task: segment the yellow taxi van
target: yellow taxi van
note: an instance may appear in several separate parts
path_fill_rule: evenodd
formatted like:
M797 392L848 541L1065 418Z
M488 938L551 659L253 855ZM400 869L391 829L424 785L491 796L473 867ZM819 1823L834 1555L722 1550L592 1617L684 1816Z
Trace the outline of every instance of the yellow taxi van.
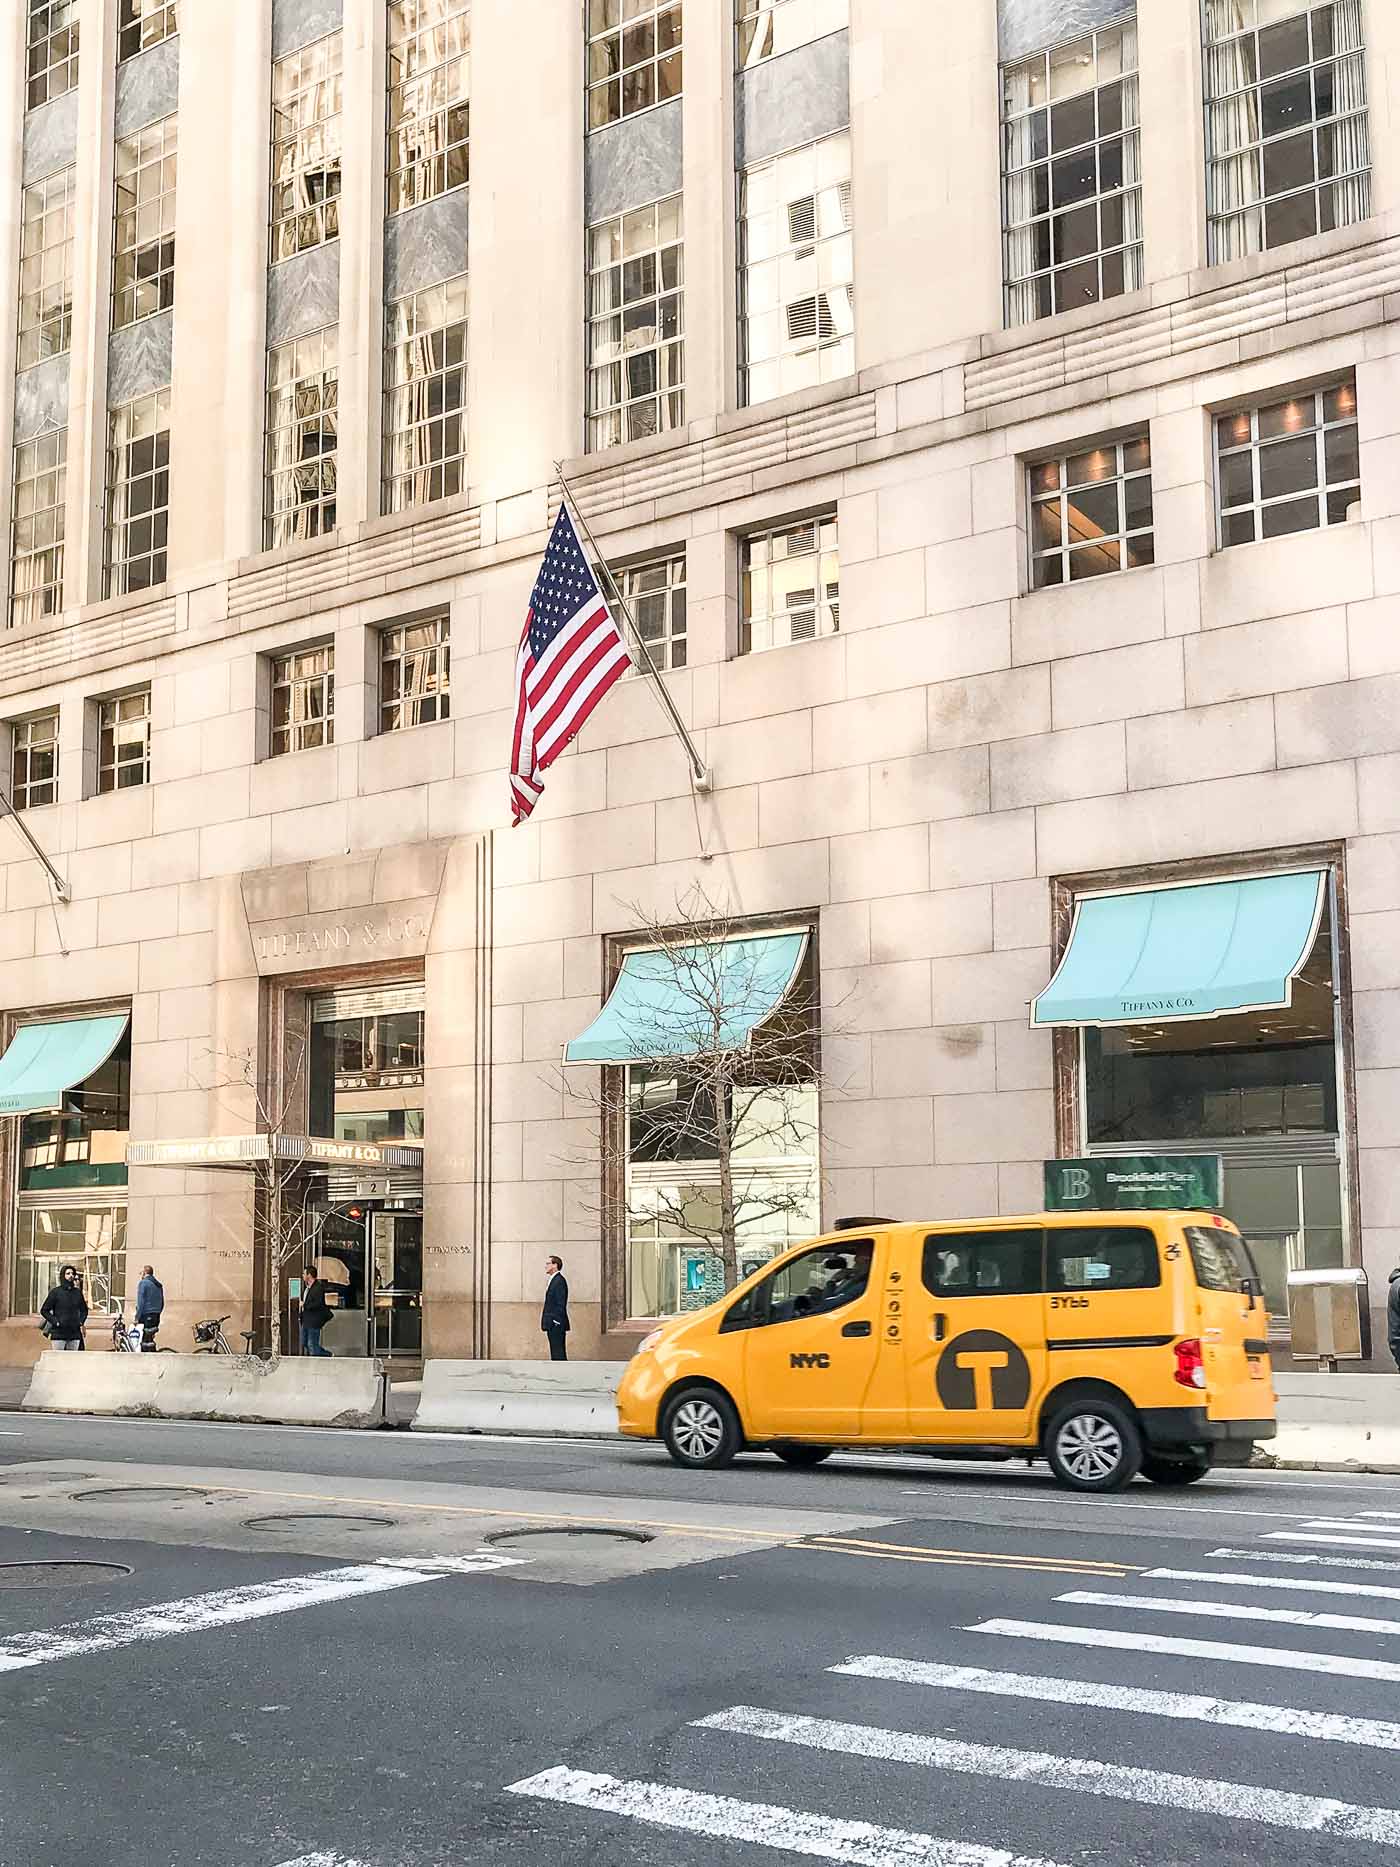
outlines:
M955 1456L1045 1457L1060 1484L1079 1491L1117 1491L1139 1474L1161 1485L1190 1485L1218 1463L1244 1464L1254 1443L1275 1436L1275 1408L1261 1286L1246 1243L1228 1217L1199 1211L1104 1211L917 1224L858 1219L769 1263L707 1309L668 1321L645 1338L624 1374L616 1400L623 1435L663 1440L676 1463L697 1468L723 1467L744 1447L771 1450L794 1466L815 1466L837 1446L898 1446Z

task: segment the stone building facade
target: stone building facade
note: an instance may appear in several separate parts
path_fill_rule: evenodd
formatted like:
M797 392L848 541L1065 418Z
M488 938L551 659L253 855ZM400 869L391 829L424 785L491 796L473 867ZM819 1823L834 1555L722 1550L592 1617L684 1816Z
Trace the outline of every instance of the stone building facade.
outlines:
M0 1358L33 1357L36 1293L62 1255L83 1255L104 1305L158 1264L174 1343L200 1314L254 1317L253 1177L234 1158L277 1106L307 1146L323 1251L405 1354L536 1354L544 1255L565 1258L579 1355L626 1355L648 1313L706 1287L694 1253L626 1210L626 1146L571 1089L562 1047L594 1018L641 918L664 918L696 884L759 933L798 930L827 1031L812 1214L982 1215L1039 1209L1048 1159L1214 1153L1275 1298L1290 1267L1363 1266L1376 1307L1400 1250L1400 123L1400 10L1379 0L985 0L960 8L869 0L444 0L413 21L384 0L0 0L0 331L18 367L0 402L0 503L11 517L0 681L5 783L54 880L15 827L0 823L0 1009L7 1037L44 1023L88 1073L1 1100ZM530 822L510 828L506 779L517 641L557 498L559 461L713 776L699 794L647 679L620 682L558 765ZM1259 879L1313 877L1297 953L1213 1020L1184 1018L1205 933L1187 916L1138 1018L1031 1019L1089 903L1136 895L1169 917L1186 889L1226 883L1242 926Z

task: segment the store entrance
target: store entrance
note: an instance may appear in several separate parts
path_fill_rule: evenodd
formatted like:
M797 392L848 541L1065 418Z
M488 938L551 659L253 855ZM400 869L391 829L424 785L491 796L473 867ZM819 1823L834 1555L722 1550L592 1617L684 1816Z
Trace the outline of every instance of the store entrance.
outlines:
M355 1199L326 1205L310 1261L327 1284L334 1314L322 1333L322 1343L334 1356L372 1356L399 1361L418 1361L422 1351L422 1202L420 1198Z

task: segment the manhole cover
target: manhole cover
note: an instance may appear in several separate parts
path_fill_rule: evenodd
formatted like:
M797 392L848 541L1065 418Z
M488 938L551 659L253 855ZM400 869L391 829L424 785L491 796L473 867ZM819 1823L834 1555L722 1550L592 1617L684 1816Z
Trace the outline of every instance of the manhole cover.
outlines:
M577 1527L564 1525L538 1528L529 1527L498 1532L486 1538L490 1544L526 1544L534 1552L579 1554L604 1546L622 1544L645 1544L653 1540L651 1534L623 1528Z
M124 1488L91 1490L72 1494L72 1501L100 1501L112 1503L143 1503L161 1501L182 1501L187 1502L212 1499L218 1494L213 1491L196 1488L149 1486L133 1486Z
M294 1526L329 1525L355 1530L394 1526L395 1520L385 1517L365 1515L345 1515L333 1513L288 1513L262 1516L245 1520L244 1527L257 1530L278 1531Z
M80 1586L128 1576L133 1570L127 1565L97 1561L54 1560L0 1564L0 1590L42 1586Z

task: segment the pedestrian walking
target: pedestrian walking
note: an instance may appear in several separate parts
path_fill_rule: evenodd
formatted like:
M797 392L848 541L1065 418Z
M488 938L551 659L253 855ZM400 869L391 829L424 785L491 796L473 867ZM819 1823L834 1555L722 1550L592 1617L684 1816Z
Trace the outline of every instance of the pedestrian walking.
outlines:
M300 1350L302 1354L329 1358L330 1352L321 1344L321 1332L334 1313L327 1300L327 1284L317 1273L314 1266L309 1265L304 1268L304 1285L300 1308Z
M83 1330L88 1314L88 1308L75 1265L65 1264L60 1269L58 1282L46 1297L40 1312L53 1348L69 1351L84 1350Z
M142 1329L140 1352L155 1352L156 1346L155 1338L159 1328L164 1306L163 1287L155 1275L153 1265L147 1264L143 1268L136 1295L135 1321Z
M1389 1347L1397 1368L1400 1373L1400 1263L1390 1273L1387 1308Z
M541 1328L548 1338L551 1361L567 1361L566 1339L570 1326L568 1311L568 1285L563 1273L562 1261L557 1255L547 1258L547 1281L542 1311Z

